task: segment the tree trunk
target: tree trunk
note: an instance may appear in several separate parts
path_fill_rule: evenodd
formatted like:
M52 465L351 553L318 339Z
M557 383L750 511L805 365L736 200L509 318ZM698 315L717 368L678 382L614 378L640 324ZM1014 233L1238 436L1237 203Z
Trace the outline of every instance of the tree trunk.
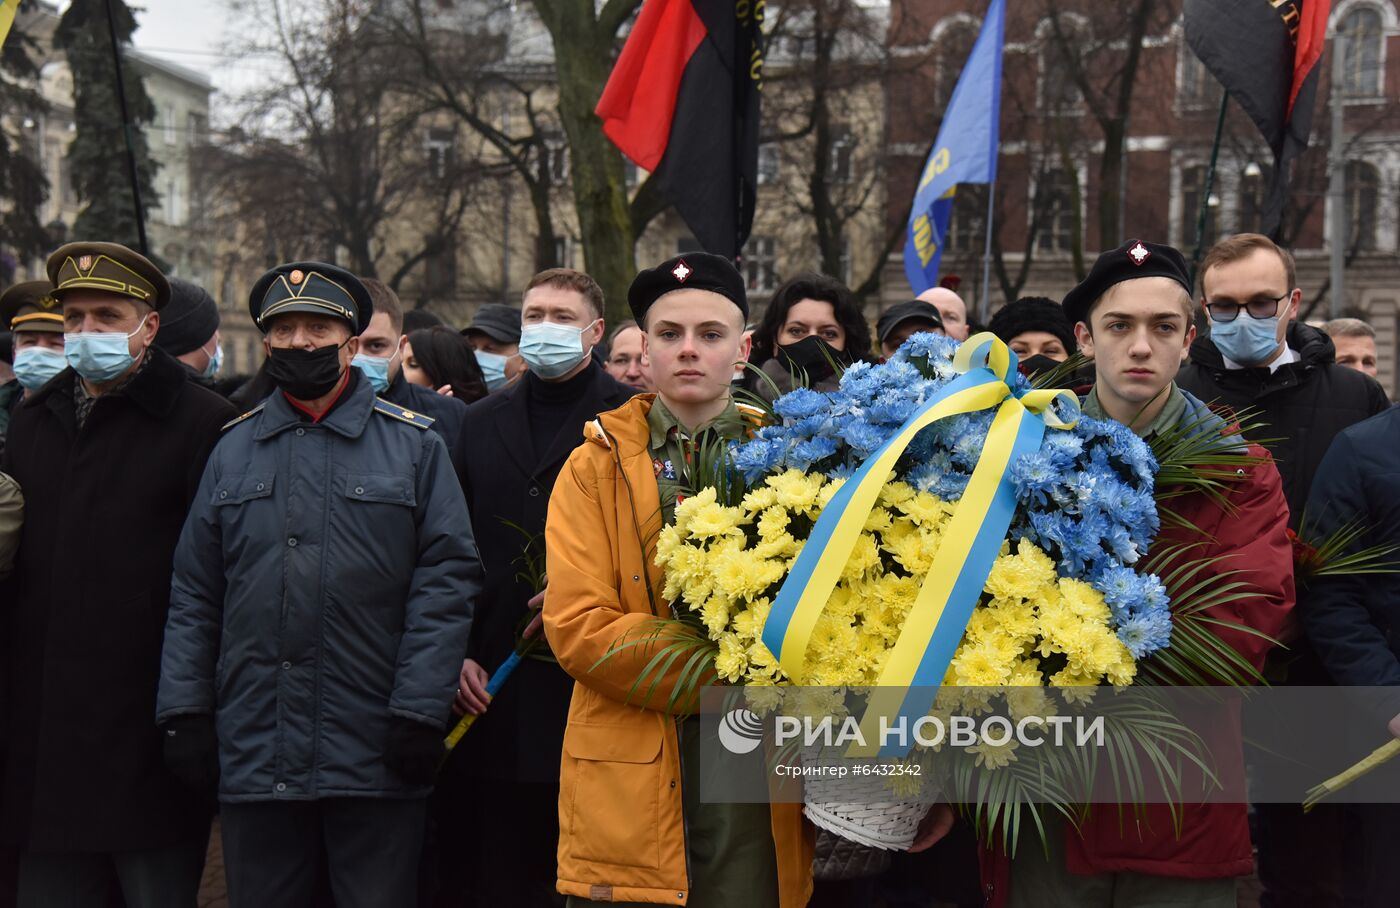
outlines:
M535 4L554 39L559 96L559 114L568 141L573 191L587 271L604 290L607 321L613 324L630 317L625 293L636 273L635 251L622 156L606 137L594 109L609 76L613 58L614 34L604 32L594 14L594 4L571 0Z
M1120 118L1103 123L1104 148L1100 159L1099 176L1098 218L1099 226L1098 251L1113 249L1121 243L1123 226L1119 221L1122 210L1123 170L1125 163L1126 122Z

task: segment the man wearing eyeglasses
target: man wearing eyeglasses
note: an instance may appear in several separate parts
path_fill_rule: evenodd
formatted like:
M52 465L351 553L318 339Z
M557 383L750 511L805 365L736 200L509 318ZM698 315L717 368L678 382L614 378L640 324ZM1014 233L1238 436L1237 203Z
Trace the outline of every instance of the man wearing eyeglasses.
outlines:
M1178 386L1207 402L1227 405L1236 411L1249 409L1265 427L1255 432L1272 452L1283 479L1292 528L1297 528L1314 474L1333 439L1343 428L1386 409L1390 404L1379 384L1368 376L1335 364L1335 347L1325 333L1296 320L1302 292L1297 286L1292 255L1261 234L1239 234L1221 240L1207 252L1200 266L1201 300L1209 320L1209 335L1198 337L1191 348L1190 361L1177 375Z
M1201 301L1209 320L1209 336L1199 336L1191 347L1190 363L1182 367L1176 379L1179 387L1207 402L1251 413L1249 421L1265 424L1251 432L1272 453L1282 478L1290 513L1290 528L1298 529L1316 472L1334 438L1348 427L1388 408L1389 402L1380 385L1367 375L1335 363L1335 347L1326 333L1296 320L1302 292L1297 286L1293 256L1263 235L1247 233L1224 238L1209 250L1200 264ZM1348 866L1345 829L1352 823L1341 810L1324 805L1305 818L1297 805L1257 804L1256 815L1259 878L1265 892L1264 905L1335 905L1345 878L1359 872ZM1268 675L1288 685L1331 685L1331 679L1306 639L1283 639L1289 649L1283 664L1270 666Z

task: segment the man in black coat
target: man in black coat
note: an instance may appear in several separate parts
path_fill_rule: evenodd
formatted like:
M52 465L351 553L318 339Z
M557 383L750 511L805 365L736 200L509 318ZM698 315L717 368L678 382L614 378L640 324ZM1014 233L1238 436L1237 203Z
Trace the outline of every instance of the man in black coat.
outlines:
M1387 741L1387 736L1400 737L1400 588L1388 574L1343 574L1313 578L1300 592L1299 604L1308 637L1332 677L1341 685L1371 689L1355 693L1361 704L1360 724L1363 737L1360 754ZM1316 472L1308 509L1322 537L1353 526L1363 531L1350 550L1400 545L1400 411L1394 408L1340 432ZM1360 861L1364 884L1364 906L1393 905L1400 886L1400 866L1394 859L1396 843L1400 841L1400 806L1392 802L1354 804L1360 819ZM1397 765L1392 763L1367 780L1380 801L1395 791Z
M1249 410L1262 427L1252 432L1275 458L1290 511L1290 528L1299 528L1317 470L1334 439L1342 430L1390 407L1384 391L1373 378L1335 363L1333 342L1322 332L1295 320L1301 298L1291 254L1260 234L1240 234L1218 241L1205 256L1200 267L1202 303L1210 325L1210 336L1199 336L1191 348L1191 362L1177 374L1178 386L1209 404L1224 404L1236 411ZM1354 850L1346 847L1346 831L1353 823L1341 807L1323 805L1305 817L1298 805L1262 803L1255 805L1259 875L1266 905L1329 905L1348 877L1356 876ZM1289 648L1271 657L1270 675L1288 685L1327 685L1331 678L1306 639L1284 639ZM1261 747L1287 746L1286 742L1264 742ZM1306 618L1307 604L1300 602L1298 612Z
M368 326L360 336L360 351L353 361L366 375L379 397L412 411L424 414L434 420L432 428L442 436L450 452L456 444L466 410L466 403L437 393L433 390L409 383L404 378L402 366L406 335L403 330L404 310L398 295L381 281L363 277L360 282L368 289L375 312Z
M1290 511L1290 527L1297 529L1315 472L1334 437L1343 429L1390 406L1382 387L1367 375L1335 364L1335 348L1325 333L1295 320L1303 291L1297 287L1292 255L1260 234L1239 234L1219 241L1204 257L1200 271L1202 301L1211 326L1209 335L1200 335L1191 348L1190 361L1177 375L1178 386L1209 404L1225 404L1237 411L1249 408L1264 426L1256 431L1278 465Z
M603 291L589 275L566 269L552 269L534 277L523 296L521 353L531 368L520 380L470 406L454 457L476 533L486 577L462 674L456 709L481 714L445 766L435 798L442 857L437 905L554 905L562 901L554 890L558 829L558 779L562 743L573 681L552 659L525 658L493 700L484 693L487 678L513 650L530 601L543 589L526 581L526 545L543 566L543 534L551 489L570 452L582 441L584 425L601 413L618 407L637 392L612 378L588 354L602 339ZM541 338L569 336L571 344L543 343Z
M20 848L20 906L101 905L114 876L129 907L193 905L198 890L209 827L209 804L183 788L162 764L162 736L153 720L175 545L209 453L234 410L216 394L193 383L183 365L153 345L170 288L156 266L126 247L104 243L74 243L61 248L48 259L48 273L63 309L69 366L16 411L1 469L18 481L28 502L15 570L5 594L5 661L12 703L3 739L8 751L0 797L0 836Z

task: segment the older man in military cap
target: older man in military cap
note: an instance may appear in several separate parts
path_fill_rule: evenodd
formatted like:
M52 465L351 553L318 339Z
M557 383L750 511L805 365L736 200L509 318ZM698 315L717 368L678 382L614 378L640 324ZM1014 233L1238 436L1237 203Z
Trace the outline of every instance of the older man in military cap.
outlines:
M114 875L128 906L189 906L197 893L207 840L210 803L192 797L162 763L162 736L152 720L175 545L210 451L233 411L222 399L189 381L185 368L152 344L168 294L167 280L151 262L125 247L106 243L73 243L58 249L47 264L64 331L66 367L27 396L14 415L1 470L13 476L26 496L25 518L0 635L8 651L0 660L9 675L10 707L3 738L8 750L0 799L0 837L21 848L19 903L34 906L103 904ZM36 306L18 308L19 327L50 323L55 309L39 298Z
M35 391L65 368L63 315L48 280L35 280L13 285L0 295L0 329L11 333L13 379L0 386L0 451L2 451L10 417L27 393Z
M481 571L466 507L443 441L428 418L377 397L366 375L350 365L372 315L371 295L355 276L329 264L304 262L278 266L256 283L250 296L251 315L265 336L269 374L280 390L230 425L208 463L177 552L157 707L170 767L198 788L218 787L229 895L232 906L307 906L316 883L318 858L323 853L338 906L414 906L427 794L443 751L445 728L467 642Z

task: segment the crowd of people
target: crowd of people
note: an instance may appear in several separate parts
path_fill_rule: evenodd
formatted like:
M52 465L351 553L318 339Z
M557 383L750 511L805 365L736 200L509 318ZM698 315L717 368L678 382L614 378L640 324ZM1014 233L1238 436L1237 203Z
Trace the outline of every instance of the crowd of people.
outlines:
M49 256L46 276L0 293L0 380L0 906L184 908L195 905L216 813L231 906L582 906L600 903L796 908L803 905L1234 906L1238 878L1257 872L1267 906L1391 905L1400 875L1387 850L1400 834L1400 810L1386 805L1315 810L1280 804L1152 807L1128 827L1110 810L1049 828L1045 848L991 844L953 804L931 805L913 848L877 875L855 880L814 880L815 832L796 804L719 804L700 799L697 718L667 706L673 675L640 704L630 688L651 654L614 644L669 613L648 541L673 518L698 446L750 436L765 402L799 386L832 390L849 364L887 357L920 331L965 340L979 329L951 287L885 308L872 326L850 288L823 274L798 274L775 292L755 321L744 279L726 258L690 252L638 273L627 294L632 320L609 326L601 287L583 271L552 268L533 277L516 305L485 304L460 332L423 308L406 309L391 287L321 261L281 263L257 280L247 302L267 357L255 376L224 375L218 308L208 293L119 244L79 241ZM988 325L1031 375L1069 364L1086 415L1120 422L1144 438L1188 424L1256 455L1220 498L1202 495L1180 506L1215 560L1244 569L1249 588L1219 616L1258 632L1227 637L1243 657L1277 684L1400 686L1400 599L1383 577L1324 578L1295 590L1291 538L1306 511L1324 530L1359 521L1362 545L1400 544L1400 420L1376 379L1375 331L1357 319L1304 324L1292 255L1259 234L1225 237L1204 255L1196 283L1177 249L1136 239L1106 252L1063 298L1026 297L999 308ZM449 752L443 737L460 716L476 717L469 733ZM499 690L491 673L515 653L523 658ZM1376 730L1400 736L1400 716L1380 716Z

